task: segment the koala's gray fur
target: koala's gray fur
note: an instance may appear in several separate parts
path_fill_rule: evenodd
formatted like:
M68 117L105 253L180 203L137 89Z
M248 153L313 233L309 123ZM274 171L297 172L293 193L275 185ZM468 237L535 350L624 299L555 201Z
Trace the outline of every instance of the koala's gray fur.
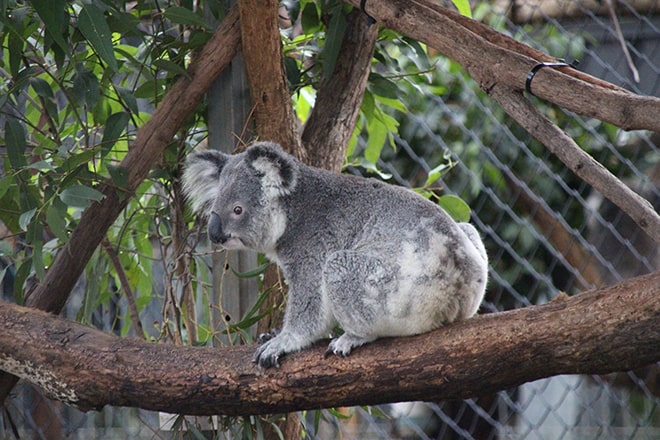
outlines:
M303 165L273 143L259 142L238 155L226 155L213 150L189 155L183 177L184 187L195 211L209 218L208 232L210 239L228 249L251 249L262 252L281 267L290 285L283 327L279 334L258 348L253 361L264 367L278 366L278 360L284 354L300 350L327 336L338 322L345 334L330 342L328 351L346 357L352 349L381 337L415 335L475 314L483 298L487 279L487 254L476 229L468 223L456 223L440 207L407 189L393 186L374 180L343 175Z

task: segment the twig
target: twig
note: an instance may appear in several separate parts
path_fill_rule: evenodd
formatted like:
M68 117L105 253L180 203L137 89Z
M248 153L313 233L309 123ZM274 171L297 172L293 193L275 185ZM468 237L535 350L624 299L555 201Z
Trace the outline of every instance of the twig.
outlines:
M127 276L115 250L107 238L102 241L102 245L104 250L108 256L116 272L120 282L121 289L126 297L130 319L133 327L139 337L146 340L142 324L139 317L139 313L136 302L135 297L133 293Z
M626 44L625 38L621 29L620 24L618 18L616 14L615 7L613 0L605 0L605 4L609 12L611 18L615 27L615 31L620 44L628 65L631 71L633 78L636 83L640 83L640 78L638 70L635 65Z

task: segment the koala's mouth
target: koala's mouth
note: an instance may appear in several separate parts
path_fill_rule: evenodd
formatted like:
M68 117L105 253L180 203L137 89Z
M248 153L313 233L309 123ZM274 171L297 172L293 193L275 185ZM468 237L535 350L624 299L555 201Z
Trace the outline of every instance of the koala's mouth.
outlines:
M225 240L224 241L219 243L223 248L230 250L235 250L246 249L246 247L242 241L238 238L230 236Z

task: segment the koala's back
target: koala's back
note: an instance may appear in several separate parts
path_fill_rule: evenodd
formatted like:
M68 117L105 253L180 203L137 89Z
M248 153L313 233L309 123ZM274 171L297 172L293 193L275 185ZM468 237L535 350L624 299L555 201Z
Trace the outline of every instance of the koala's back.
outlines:
M335 318L346 331L368 337L397 336L422 333L456 320L468 318L475 313L483 297L487 274L486 254L475 230L469 225L456 223L440 207L407 189L390 185L371 179L354 178L305 167L301 174L298 188L300 193L292 198L289 207L290 235L285 234L284 241L297 242L295 253L299 253L300 246L306 246L310 254L317 255L322 266L325 293L332 304ZM470 237L461 226L467 226L476 236Z

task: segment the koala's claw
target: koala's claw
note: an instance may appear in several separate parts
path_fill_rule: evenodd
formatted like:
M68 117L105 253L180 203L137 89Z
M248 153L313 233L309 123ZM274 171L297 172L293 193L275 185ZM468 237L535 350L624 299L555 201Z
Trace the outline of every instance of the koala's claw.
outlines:
M346 338L339 337L332 340L329 345L325 353L324 357L326 358L333 354L340 357L346 357L350 354L353 347L350 343L348 345Z
M353 349L365 344L374 340L376 338L369 338L359 337L346 333L341 336L332 340L329 345L325 353L326 358L332 354L342 357L348 357Z
M337 351L330 346L327 349L324 354L324 359L326 359L331 356L334 355L340 357L346 357L351 353L342 353L344 352Z
M265 344L258 348L253 358L253 362L263 368L269 368L273 367L278 368L280 367L279 361L280 353L275 352L271 353L265 353L272 350L266 350L268 344Z

